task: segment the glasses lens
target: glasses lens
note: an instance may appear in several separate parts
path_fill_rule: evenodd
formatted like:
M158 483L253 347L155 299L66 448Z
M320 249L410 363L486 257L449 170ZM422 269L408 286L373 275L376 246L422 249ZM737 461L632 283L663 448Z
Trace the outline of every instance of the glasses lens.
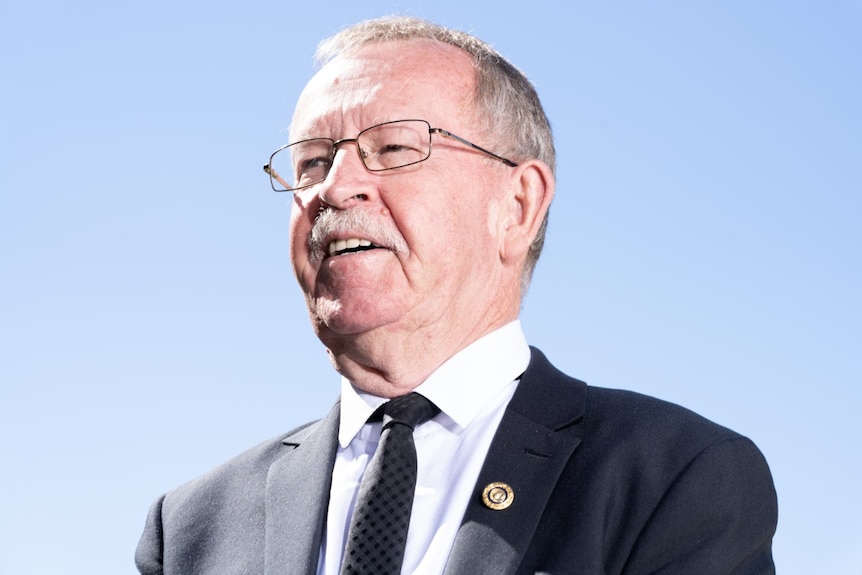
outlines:
M369 128L360 133L357 139L365 165L369 170L376 171L388 170L420 162L428 158L430 154L430 125L420 120L406 120L386 123Z
M288 191L309 186L324 180L331 166L333 151L333 141L328 139L312 139L298 142L290 145L277 152L272 156L269 170L274 188L278 191Z
M360 132L356 140L360 157L368 170L379 171L390 170L424 161L430 156L431 146L430 124L422 120L401 120L377 125ZM307 187L323 181L327 177L333 161L336 141L325 138L317 138L300 141L283 148L272 155L268 170L275 191L290 191ZM348 143L354 140L348 139L337 143Z

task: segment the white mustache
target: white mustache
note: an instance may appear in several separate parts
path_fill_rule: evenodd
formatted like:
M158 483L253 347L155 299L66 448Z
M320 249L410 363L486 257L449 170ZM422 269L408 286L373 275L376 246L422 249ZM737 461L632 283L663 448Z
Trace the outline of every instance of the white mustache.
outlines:
M376 246L388 249L397 253L408 253L408 247L406 241L391 222L378 216L373 216L367 211L353 209L345 210L335 210L330 208L322 210L318 215L308 238L309 256L312 263L320 263L328 254L328 238L335 236L348 236L369 240Z

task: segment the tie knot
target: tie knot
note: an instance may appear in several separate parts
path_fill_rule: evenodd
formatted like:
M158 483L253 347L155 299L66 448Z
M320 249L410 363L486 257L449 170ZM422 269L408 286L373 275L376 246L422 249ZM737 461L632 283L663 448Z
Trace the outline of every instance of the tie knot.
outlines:
M423 396L414 392L407 395L395 398L386 403L383 410L384 416L384 427L388 427L393 422L403 424L413 429L429 420L440 411L432 402Z

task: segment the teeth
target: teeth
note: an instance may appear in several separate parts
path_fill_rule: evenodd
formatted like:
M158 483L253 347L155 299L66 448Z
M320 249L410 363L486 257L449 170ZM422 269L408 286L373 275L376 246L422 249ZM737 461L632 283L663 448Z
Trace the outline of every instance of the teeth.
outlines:
M352 249L358 247L367 247L373 245L370 241L365 239L352 238L344 240L335 240L329 243L329 255L332 256L347 249Z

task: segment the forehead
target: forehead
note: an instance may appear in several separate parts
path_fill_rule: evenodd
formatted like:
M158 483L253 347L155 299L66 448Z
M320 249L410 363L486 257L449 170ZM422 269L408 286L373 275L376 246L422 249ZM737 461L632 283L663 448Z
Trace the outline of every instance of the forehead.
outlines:
M470 56L454 46L430 41L412 41L371 44L337 57L325 65L308 83L299 98L292 123L291 134L293 140L305 137L324 136L336 138L352 137L360 130L381 122L402 119L425 119L435 126L443 124L454 131L472 116L475 75Z

